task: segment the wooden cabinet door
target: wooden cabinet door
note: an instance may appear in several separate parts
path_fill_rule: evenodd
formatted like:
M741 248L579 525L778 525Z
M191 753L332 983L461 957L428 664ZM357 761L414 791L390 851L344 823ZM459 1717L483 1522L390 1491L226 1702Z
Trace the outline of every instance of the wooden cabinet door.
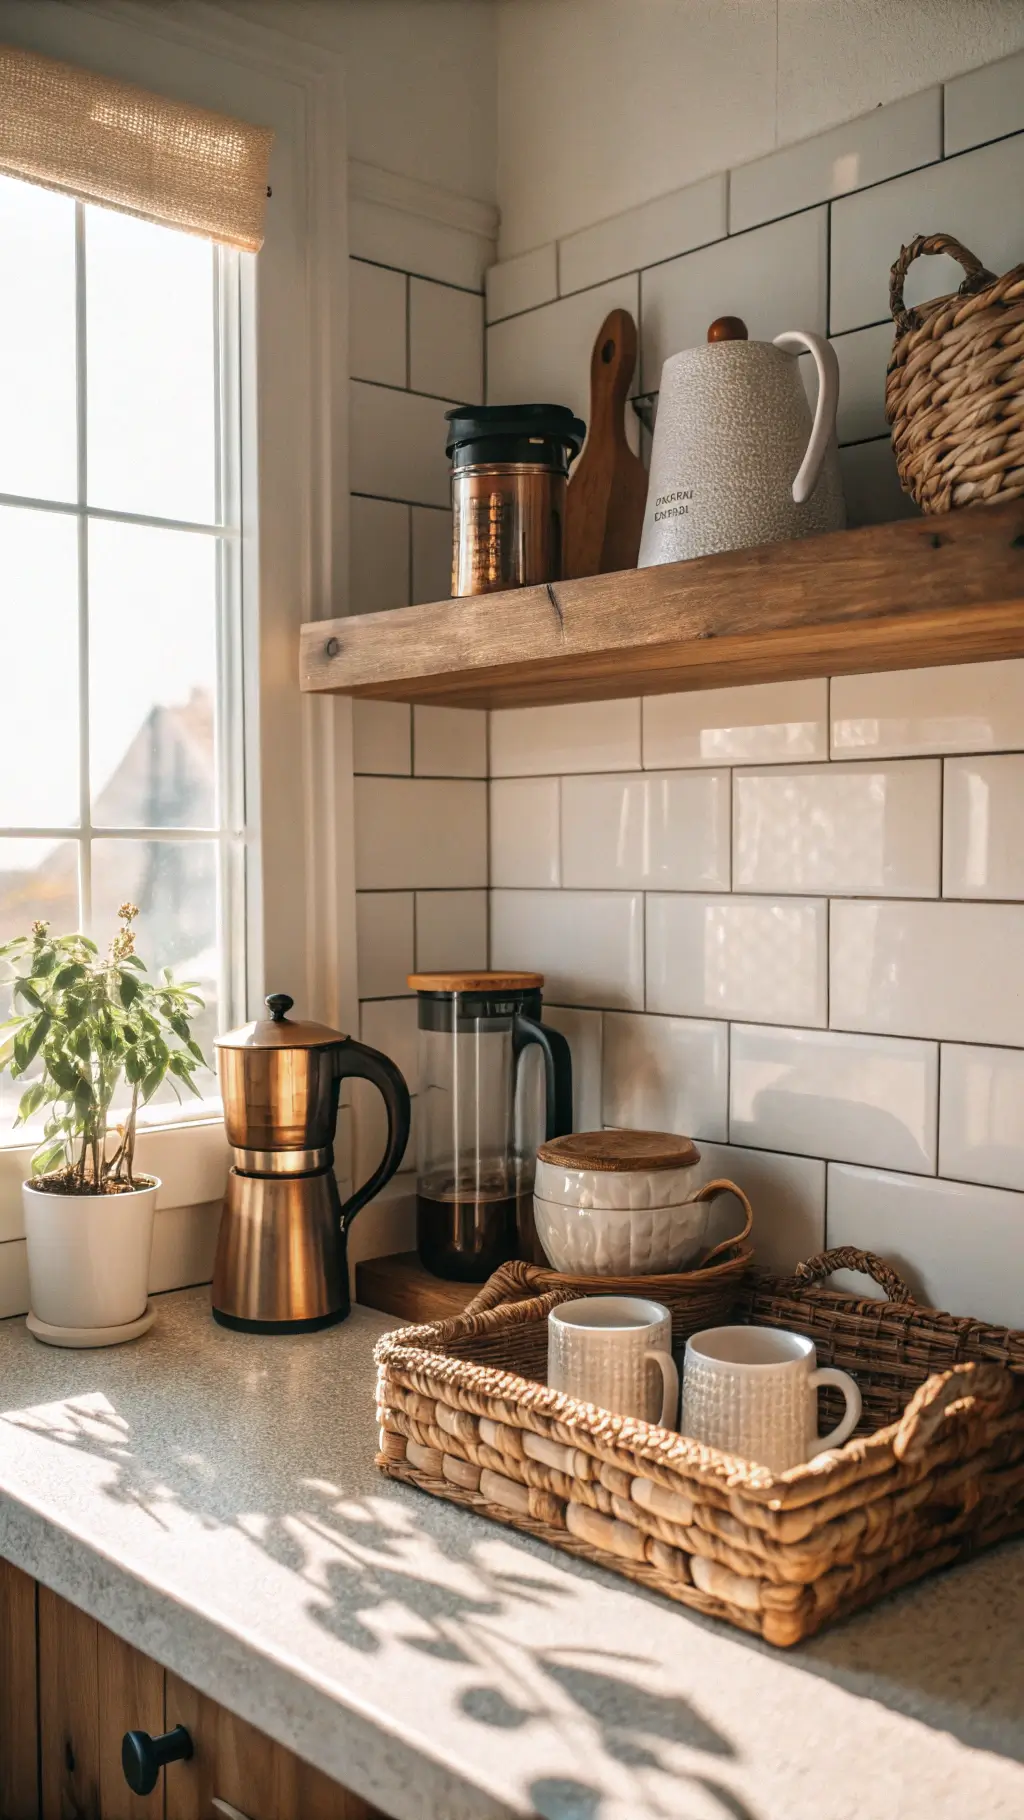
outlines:
M192 1761L169 1764L166 1771L166 1820L215 1820L214 1796L228 1802L251 1820L384 1820L384 1816L335 1782L169 1673L166 1679L166 1714L168 1727L183 1723L192 1737L196 1753Z
M36 1820L39 1813L37 1721L37 1663L36 1584L29 1576L0 1559L0 1820Z
M40 1820L163 1820L163 1791L160 1782L151 1797L133 1795L121 1768L121 1742L126 1729L142 1729L157 1735L164 1730L164 1671L160 1666L58 1596L39 1587L39 1718L41 1785Z

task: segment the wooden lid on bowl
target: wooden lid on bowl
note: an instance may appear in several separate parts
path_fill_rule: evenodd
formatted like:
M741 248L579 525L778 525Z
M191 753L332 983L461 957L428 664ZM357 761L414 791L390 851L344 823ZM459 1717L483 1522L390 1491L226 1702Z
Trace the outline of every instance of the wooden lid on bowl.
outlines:
M670 1133L621 1129L611 1129L569 1134L542 1144L537 1153L538 1159L570 1170L616 1172L665 1170L688 1167L699 1161L700 1153L690 1138Z
M431 992L465 992L480 993L535 990L544 987L544 974L529 972L449 971L450 972L412 973L407 976L407 984L412 990Z

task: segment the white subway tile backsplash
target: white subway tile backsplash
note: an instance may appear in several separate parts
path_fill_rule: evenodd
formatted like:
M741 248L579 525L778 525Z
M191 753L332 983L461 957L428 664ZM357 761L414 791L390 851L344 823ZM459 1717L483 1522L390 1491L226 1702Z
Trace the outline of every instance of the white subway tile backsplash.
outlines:
M840 384L837 418L837 435L840 445L890 437L885 412L885 386L887 365L893 346L894 331L891 323L883 323L833 337L832 344L839 364Z
M629 770L639 769L641 750L641 705L637 699L496 711L491 715L491 773L493 777Z
M658 1012L819 1027L826 1024L826 903L812 900L650 894L647 898L647 1010Z
M893 522L920 515L916 504L902 489L890 440L886 435L883 439L848 445L839 449L839 463L847 514L847 527L853 529L863 525Z
M724 1141L728 1136L727 1106L729 1063L726 1023L644 1015L609 1013L605 1014L602 1089L602 1123L613 1126L666 1131Z
M1024 1191L1024 1051L946 1044L942 1045L939 1144L939 1172L945 1177Z
M358 993L360 999L400 996L408 992L407 977L415 968L414 929L414 898L412 893L400 891L377 892L357 891L356 902L357 923Z
M915 1172L935 1172L938 1099L938 1049L934 1043L821 1031L758 1028L738 1025L731 1032L729 1135L737 1143Z
M353 492L426 505L448 507L450 499L450 480L443 401L353 380L350 384L350 485Z
M555 300L558 294L556 244L552 242L531 251L491 266L486 273L486 315L489 324Z
M452 514L450 510L413 506L410 511L412 542L412 581L411 604L427 603L447 600L451 597L452 575Z
M409 775L412 769L411 726L411 710L406 704L354 699L352 703L353 747L353 767L356 774Z
M550 400L569 406L588 424L590 415L590 366L593 343L609 311L623 307L639 321L639 281L636 275L619 279L498 323L488 333L487 372L488 402L494 404ZM634 449L638 446L638 423L631 408L626 413L627 433ZM639 373L633 375L630 391L639 390Z
M989 756L955 757L945 760L943 860L943 894L950 897L1024 900L1024 755L1002 754Z
M351 378L404 387L407 382L406 295L408 282L404 273L354 259L349 259L349 373Z
M416 970L420 972L459 970L482 970L487 968L488 935L487 891L480 890L422 891L416 892Z
M487 881L486 782L468 780L357 776L355 783L355 840L356 876L359 887L368 890L427 888L486 887Z
M938 86L917 93L733 170L730 176L729 228L733 234L762 222L836 198L942 157L942 95Z
M945 83L945 151L948 156L999 137L1024 130L1024 51L966 73Z
M828 756L828 683L824 678L645 697L643 701L643 764L650 768L709 766L736 763L773 763L822 759Z
M830 974L830 1024L836 1028L988 1044L1013 1044L1020 1041L1024 1008L1024 905L849 901L835 900L831 907Z
M416 705L413 710L414 774L420 776L487 778L487 716L485 711Z
M545 997L552 1002L615 1009L643 1009L643 898L641 894L561 891L497 890L491 893L491 967L537 970L545 974Z
M1024 750L1024 659L980 663L832 678L831 688L832 754L835 759L1010 750Z
M542 1021L561 1033L569 1043L572 1061L573 1087L573 1129L577 1131L600 1130L603 1124L601 1106L603 1026L603 1015L601 1011L555 1006L544 1003Z
M739 890L853 895L938 896L939 886L941 764L936 759L887 764L804 765L782 769L740 770L734 775L734 887Z
M396 207L388 206L357 195L350 195L347 221L350 255L482 293L485 270L494 253L493 243L483 234Z
M815 1159L779 1154L701 1141L697 1173L698 1184L718 1178L732 1179L747 1195L755 1212L751 1238L759 1265L777 1274L790 1275L796 1264L818 1254L825 1245L825 1162ZM733 1197L723 1196L714 1202L707 1240L713 1244L739 1230L743 1219Z
M560 838L560 780L556 777L493 779L490 785L490 882L492 887L553 888L561 883L559 842Z
M564 777L562 784L562 879L564 886L581 888L695 890L730 887L730 776L727 771L705 770Z
M727 177L723 172L690 186L660 197L585 228L559 241L559 282L563 296L723 238L727 231Z
M732 238L645 271L642 280L642 390L659 387L662 364L672 353L705 343L707 327L719 315L742 316L752 339L766 340L795 327L825 332L827 281L827 211L822 207Z
M409 604L409 508L405 504L356 496L350 499L350 576L349 611L358 614L389 610Z
M1021 254L1019 221L1005 200L1024 189L1024 134L937 163L832 204L830 330L832 334L889 319L889 266L915 231L943 232L956 236L997 274L1015 265ZM908 276L903 299L908 306L957 290L964 274L953 258L941 256L917 260Z
M480 403L483 399L483 301L481 296L413 276L410 280L409 305L409 384L413 390L468 403Z
M919 1301L927 1306L1018 1328L1024 1325L1024 1195L941 1180L881 1172L835 1163L828 1170L827 1234L829 1247L849 1245L876 1252L897 1268Z
M403 1075L413 1100L412 1132L400 1168L402 1174L410 1172L416 1168L416 1131L418 1082L418 1007L414 996L399 999L371 1001L360 1006L360 1038L391 1059ZM368 1080L354 1078L349 1082L354 1120L353 1171L354 1182L358 1186L374 1172L384 1152L387 1134L387 1116L384 1101L378 1089Z
M348 1241L349 1266L354 1278L354 1266L363 1259L383 1257L412 1250L416 1247L416 1211L415 1180L409 1172L416 1164L410 1145L401 1172L390 1180L361 1212L358 1219L350 1229Z

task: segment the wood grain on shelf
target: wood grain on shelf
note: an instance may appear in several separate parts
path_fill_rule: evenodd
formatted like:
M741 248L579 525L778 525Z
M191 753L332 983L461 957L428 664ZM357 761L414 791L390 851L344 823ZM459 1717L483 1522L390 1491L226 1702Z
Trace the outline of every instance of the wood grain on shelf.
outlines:
M36 1693L37 1655L36 1626L36 1585L33 1579L6 1561L0 1559L0 1813L4 1820L38 1820L39 1808Z
M508 707L658 693L810 676L1002 658L1024 654L1024 500L669 564L380 613L312 622L301 629L302 689L462 707Z
M356 1266L356 1299L360 1303L410 1323L429 1322L460 1314L468 1302L478 1293L480 1285L442 1281L425 1270L415 1251L359 1261Z

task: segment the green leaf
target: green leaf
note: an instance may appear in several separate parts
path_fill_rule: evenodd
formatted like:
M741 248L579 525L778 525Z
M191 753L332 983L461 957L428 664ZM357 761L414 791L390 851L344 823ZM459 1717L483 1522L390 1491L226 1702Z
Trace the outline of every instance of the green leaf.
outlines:
M32 1158L31 1171L33 1176L39 1176L44 1174L54 1167L65 1155L65 1144L61 1141L46 1145L36 1152Z
M147 1071L147 1062L145 1056L137 1047L133 1047L125 1057L124 1068L125 1077L130 1085L139 1084L144 1078Z
M193 1080L191 1065L187 1057L179 1051L169 1057L169 1067L172 1073L184 1082L196 1097L202 1097Z
M33 976L38 977L45 977L51 973L56 963L57 955L54 946L46 946L38 951L33 957Z
M80 1078L76 1087L74 1095L74 1103L76 1112L84 1119L92 1111L95 1101L94 1091L91 1082L84 1078Z
M55 989L64 990L82 980L86 975L86 968L80 962L71 962L61 967L55 975L52 984Z
M201 1047L193 1038L189 1037L187 1043L187 1047L189 1052L200 1065L206 1067L206 1059L203 1051Z
M126 1010L130 1009L135 1000L139 997L142 990L141 983L130 974L122 974L119 986L119 993L121 1004Z
M28 1004L36 1009L42 1009L42 1001L39 995L29 980L20 977L15 981L13 996L22 998Z
M33 1114L48 1098L46 1083L42 1081L36 1081L23 1094L20 1100L15 1125L22 1125L27 1123Z
M166 1074L168 1063L167 1058L159 1061L152 1067L142 1083L142 1102L147 1103L162 1084Z

